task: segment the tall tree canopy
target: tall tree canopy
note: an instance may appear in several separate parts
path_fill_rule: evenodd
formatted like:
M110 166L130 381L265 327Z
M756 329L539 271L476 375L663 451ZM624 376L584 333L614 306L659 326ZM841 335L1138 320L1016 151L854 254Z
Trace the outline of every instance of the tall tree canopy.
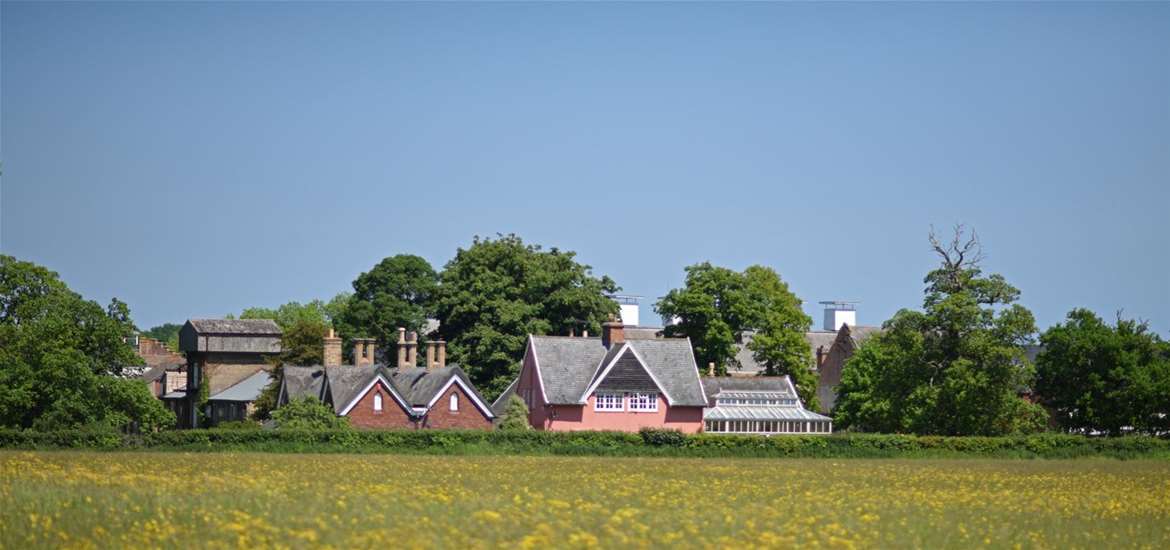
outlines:
M174 417L150 392L142 381L117 378L124 366L142 363L125 339L134 331L127 306L116 299L106 308L71 291L53 271L0 254L0 427L45 429L90 426L123 429L133 427L152 429L174 425Z
M1032 382L1032 369L1026 358L1024 345L1030 343L1036 327L1031 312L1016 303L1020 292L997 274L985 276L979 266L983 255L976 235L957 227L950 243L942 243L931 232L930 241L942 264L925 277L924 311L901 310L884 325L885 333L869 338L846 364L834 413L837 426L867 431L951 435L995 435L1043 430L1047 418L1043 410L1018 395Z
M670 291L654 306L661 315L678 321L665 329L668 337L690 337L701 367L713 362L719 375L741 366L736 359L736 344L745 341L745 332L754 332L749 348L755 360L765 367L767 375L791 375L808 407L816 407L816 380L810 348L804 336L813 321L803 312L801 300L792 293L776 271L770 268L756 265L739 272L705 262L687 267L684 287Z
M438 275L433 268L425 259L414 255L401 254L385 258L369 271L361 274L353 283L354 292L350 299L345 313L338 318L335 324L346 343L345 348L349 354L349 340L355 337L372 337L377 339L379 348L389 350L397 343L397 329L401 327L418 332L425 338L424 330L427 318L434 313L434 301L438 285Z
M469 249L458 249L455 257L447 263L441 275L436 311L441 322L440 332L449 342L452 360L461 364L480 388L490 395L499 394L517 374L528 334L568 334L570 330L588 330L598 333L601 323L618 310L617 304L605 295L619 289L609 277L593 277L590 267L575 261L575 253L526 244L514 234L493 239L476 237Z
M1170 429L1170 344L1149 331L1145 323L1119 318L1112 327L1088 309L1075 309L1068 314L1066 323L1054 326L1041 335L1042 350L1037 359L1037 375L1035 391L1043 404L1051 409L1056 423L1066 431L1102 431L1117 436L1126 428L1149 433L1163 432Z

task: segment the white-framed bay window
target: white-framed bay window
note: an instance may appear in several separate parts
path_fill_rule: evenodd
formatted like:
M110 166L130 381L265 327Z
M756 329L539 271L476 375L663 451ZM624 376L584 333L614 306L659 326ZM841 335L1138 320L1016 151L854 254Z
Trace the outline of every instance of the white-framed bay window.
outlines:
M636 411L652 412L658 410L657 394L652 392L636 392L629 394L629 411Z
M595 411L601 411L605 412L620 411L624 411L624 395L619 392L597 392L595 397L594 408Z

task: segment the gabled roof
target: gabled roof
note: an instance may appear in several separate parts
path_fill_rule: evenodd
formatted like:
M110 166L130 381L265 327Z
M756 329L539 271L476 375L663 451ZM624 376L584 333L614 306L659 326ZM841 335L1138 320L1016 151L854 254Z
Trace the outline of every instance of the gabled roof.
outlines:
M261 370L234 385L208 398L209 401L222 401L251 402L256 400L264 389L271 382L271 375L266 371Z
M496 415L491 407L471 382L465 372L455 364L439 368L427 369L418 367L398 368L392 370L392 379L413 407L429 408L455 378L473 400L478 401L477 405L489 416Z
M518 376L512 382L497 398L491 405L491 409L497 416L501 416L506 412L507 404L511 396L515 395L515 391L520 379Z
M732 372L738 374L758 374L765 371L764 367L755 360L753 353L747 346L754 340L755 331L745 331L742 336L742 342L736 345L736 359L740 365L738 369L733 366L728 368ZM804 336L814 358L819 347L825 353L829 352L838 338L838 331L813 330L805 332ZM880 332L882 327L872 326L848 326L848 332L856 346L872 335Z
M323 367L317 366L284 366L283 371L282 394L291 400L300 397L309 396L319 399L323 398L325 375Z
M607 350L600 338L584 338L549 336L530 336L530 352L535 353L534 361L550 404L579 404L586 390L599 375L606 364L605 358L614 359L621 349L627 346L634 351L639 360L675 406L702 406L706 403L689 339L626 340L624 347L616 345Z
M331 366L285 366L282 395L291 400L298 397L311 396L332 403L335 411L340 414L356 400L366 393L379 378L383 379L396 400L412 413L418 408L429 408L437 397L455 378L474 401L478 399L478 404L488 417L494 415L486 401L474 386L464 371L457 365L428 370L416 367L391 369L380 364L355 366L351 365Z
M199 334L236 335L281 335L282 331L275 321L268 319L194 319L188 321Z

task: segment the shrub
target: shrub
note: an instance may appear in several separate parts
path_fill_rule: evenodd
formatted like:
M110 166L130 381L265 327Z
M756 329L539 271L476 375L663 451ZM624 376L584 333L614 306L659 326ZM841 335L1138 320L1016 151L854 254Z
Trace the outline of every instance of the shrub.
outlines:
M639 430L639 434L645 444L659 447L663 446L676 447L682 447L686 442L686 436L680 431L676 429L666 429L645 427Z
M327 405L312 397L295 399L273 411L271 417L279 430L336 430L349 428L349 422L347 417L340 417Z
M509 398L501 421L498 426L500 430L509 431L522 431L531 430L532 428L529 422L529 410L525 402L516 395L509 396Z

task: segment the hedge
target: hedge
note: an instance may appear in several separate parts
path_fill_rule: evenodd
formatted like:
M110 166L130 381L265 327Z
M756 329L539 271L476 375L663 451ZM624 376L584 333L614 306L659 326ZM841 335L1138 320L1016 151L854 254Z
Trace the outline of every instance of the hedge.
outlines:
M1049 434L1013 437L947 437L900 435L844 434L817 436L686 435L666 430L644 430L640 433L600 432L388 430L384 431L210 430L166 431L142 436L80 430L48 432L0 430L0 449L61 449L358 453L483 454L737 457L844 458L948 457L1041 458L1107 457L1116 458L1170 458L1170 440L1141 436L1112 438Z

